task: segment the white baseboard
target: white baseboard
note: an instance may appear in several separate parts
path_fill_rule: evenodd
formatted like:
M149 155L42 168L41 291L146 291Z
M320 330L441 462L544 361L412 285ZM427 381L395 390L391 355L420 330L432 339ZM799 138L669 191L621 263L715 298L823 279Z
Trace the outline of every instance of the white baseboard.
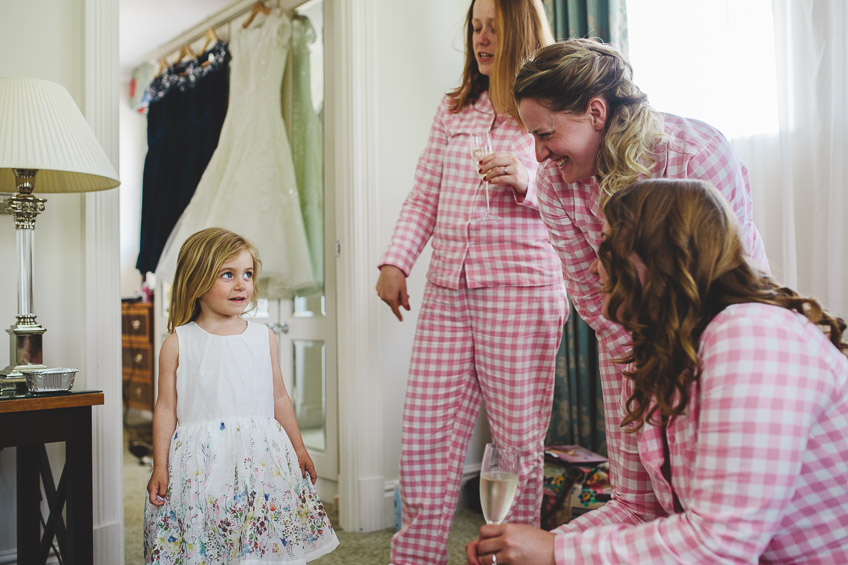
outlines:
M383 506L383 528L394 528L395 524L394 492L395 488L399 483L399 480L386 481L384 485ZM479 475L481 466L480 462L475 464L464 465L460 486L460 492L467 481ZM458 503L462 503L462 495L460 494Z
M93 537L93 546L95 561L95 565L118 565L123 563L124 557L124 527L123 523L115 522L105 524L100 524L94 528Z

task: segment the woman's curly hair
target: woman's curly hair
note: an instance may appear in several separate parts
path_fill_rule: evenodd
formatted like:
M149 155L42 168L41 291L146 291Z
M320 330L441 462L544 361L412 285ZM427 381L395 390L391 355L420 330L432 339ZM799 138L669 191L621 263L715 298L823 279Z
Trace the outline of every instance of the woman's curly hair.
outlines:
M600 246L598 256L609 278L603 292L608 293L607 316L630 332L633 338L633 352L620 362L634 364L626 376L634 381L634 391L625 403L627 413L621 424L632 431L640 428L645 422L658 423L683 412L687 404L691 383L699 378L701 368L697 353L700 336L712 319L728 305L753 302L773 305L796 311L821 327L834 345L848 355L848 345L841 340L847 325L843 319L828 315L814 299L799 296L795 291L778 285L769 277L751 266L741 239L736 218L719 191L708 182L697 180L652 179L637 182L613 195L603 208L609 232ZM634 254L645 264L647 275L644 287L631 260Z

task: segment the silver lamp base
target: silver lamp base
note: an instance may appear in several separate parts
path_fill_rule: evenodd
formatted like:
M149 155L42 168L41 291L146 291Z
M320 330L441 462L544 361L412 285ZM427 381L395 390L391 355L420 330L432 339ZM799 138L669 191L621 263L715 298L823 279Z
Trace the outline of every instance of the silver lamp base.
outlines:
M0 393L5 395L27 392L27 386L25 372L30 371L43 370L48 368L42 362L42 335L47 330L36 323L19 323L6 330L10 335L10 359L12 363L0 372Z

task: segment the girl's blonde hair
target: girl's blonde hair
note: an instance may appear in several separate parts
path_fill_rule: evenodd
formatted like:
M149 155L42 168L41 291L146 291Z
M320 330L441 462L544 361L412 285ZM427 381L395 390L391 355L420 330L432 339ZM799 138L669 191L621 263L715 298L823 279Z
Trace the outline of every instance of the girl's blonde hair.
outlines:
M586 113L591 98L600 97L607 103L608 110L603 143L596 157L595 165L601 188L600 201L602 205L612 194L636 181L640 175L650 175L650 170L657 161L657 148L666 139L662 116L649 105L647 97L632 81L632 68L619 51L597 39L576 38L566 40L540 49L523 64L515 80L514 95L517 103L525 99L532 99L552 111L579 114Z
M473 10L476 0L472 0L466 19L466 34L465 63L460 86L447 94L452 100L451 111L458 114L465 105L475 102L480 94L487 90L495 112L499 114L508 113L520 124L521 122L512 92L516 74L522 62L537 49L553 43L553 36L544 9L539 0L495 0L497 44L494 56L491 77L483 76L479 71L474 51L473 36Z
M178 327L196 319L200 312L199 299L211 289L221 267L230 257L244 250L248 251L253 258L254 270L254 293L249 305L251 309L255 308L259 296L258 283L261 262L257 251L253 244L244 238L228 230L216 227L202 230L191 235L183 244L179 252L173 285L171 291L168 331L172 332Z
M640 181L619 191L608 200L603 210L610 232L600 245L598 256L610 279L603 291L609 293L607 314L633 335L632 355L620 361L633 364L634 369L625 374L634 381L634 391L626 402L626 415L621 426L636 430L646 422L657 423L684 412L692 384L700 375L698 345L702 332L718 313L733 304L752 303L769 304L797 312L821 327L835 347L844 353L848 352L848 345L842 341L846 325L843 319L828 315L814 299L800 296L793 290L778 285L771 279L750 266L740 235L736 217L718 190L705 180L652 179ZM641 259L647 271L646 284L642 284L631 259L634 253Z

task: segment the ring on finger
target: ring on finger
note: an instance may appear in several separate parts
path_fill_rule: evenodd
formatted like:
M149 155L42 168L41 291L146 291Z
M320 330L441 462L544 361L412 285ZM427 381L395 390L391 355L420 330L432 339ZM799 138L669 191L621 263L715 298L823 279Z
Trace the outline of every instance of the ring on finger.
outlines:
M508 166L504 166L504 175L508 175Z
M492 555L492 565L497 565L497 562L496 555L494 552Z

